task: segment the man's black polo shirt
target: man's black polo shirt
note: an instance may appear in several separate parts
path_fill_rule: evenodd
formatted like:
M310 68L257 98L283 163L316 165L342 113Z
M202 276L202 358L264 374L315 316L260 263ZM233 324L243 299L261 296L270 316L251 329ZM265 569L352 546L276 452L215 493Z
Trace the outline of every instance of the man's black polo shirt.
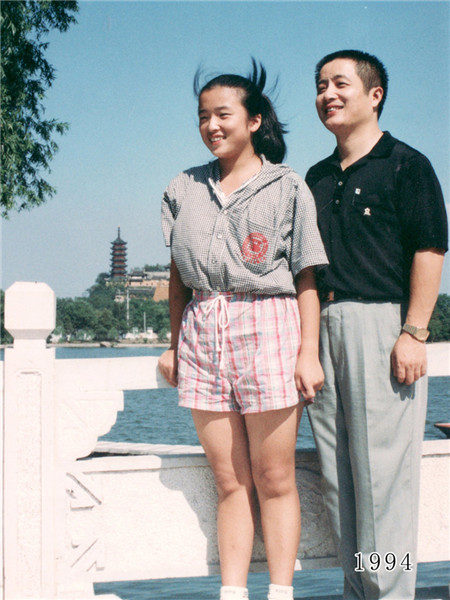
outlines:
M372 151L342 172L337 150L334 154L310 168L305 178L316 200L319 227L330 263L319 279L319 288L323 294L331 290L344 296L374 300L400 301L408 298L410 269L414 253L419 249L432 248L447 249L447 219L441 188L430 162L425 156L385 132Z

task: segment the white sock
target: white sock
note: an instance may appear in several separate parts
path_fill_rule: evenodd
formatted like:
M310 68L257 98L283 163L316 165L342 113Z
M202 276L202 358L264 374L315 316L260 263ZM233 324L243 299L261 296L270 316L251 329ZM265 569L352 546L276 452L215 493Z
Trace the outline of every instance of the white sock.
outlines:
M222 586L220 592L220 600L248 600L248 589L243 587L231 586Z
M269 589L268 600L293 600L293 592L294 588L291 586L286 586L273 584L269 584Z

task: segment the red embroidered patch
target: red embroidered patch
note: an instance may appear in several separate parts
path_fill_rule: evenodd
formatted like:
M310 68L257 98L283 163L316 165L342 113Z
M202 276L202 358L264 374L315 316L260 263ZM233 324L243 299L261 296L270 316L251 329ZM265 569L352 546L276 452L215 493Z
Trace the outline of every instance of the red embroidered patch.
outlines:
M267 239L263 234L255 232L256 233L250 233L244 241L241 250L243 260L251 264L259 264L265 261L268 248L268 243Z

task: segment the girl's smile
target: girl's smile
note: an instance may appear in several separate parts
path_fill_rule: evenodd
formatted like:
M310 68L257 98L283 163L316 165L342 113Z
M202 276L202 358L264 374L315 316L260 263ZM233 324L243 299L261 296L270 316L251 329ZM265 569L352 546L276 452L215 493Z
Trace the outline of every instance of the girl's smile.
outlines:
M246 109L242 104L240 91L234 88L219 86L202 92L199 101L199 127L202 140L212 153L220 159L225 160L235 160L245 155L252 156L254 152L252 141L252 135L259 128L261 121L260 115L250 118Z

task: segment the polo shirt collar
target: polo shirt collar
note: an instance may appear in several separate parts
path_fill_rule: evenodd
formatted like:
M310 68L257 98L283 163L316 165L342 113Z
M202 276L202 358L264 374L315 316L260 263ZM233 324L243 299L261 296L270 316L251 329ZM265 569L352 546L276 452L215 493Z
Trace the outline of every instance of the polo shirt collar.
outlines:
M385 131L379 140L368 154L362 157L347 168L350 168L363 163L370 159L388 157L392 151L396 141L387 130ZM336 147L332 155L327 160L329 163L340 168L340 160L338 151L338 147Z
M395 144L395 140L388 131L384 132L383 131L383 135L371 151L367 156L369 158L381 158L389 156Z

